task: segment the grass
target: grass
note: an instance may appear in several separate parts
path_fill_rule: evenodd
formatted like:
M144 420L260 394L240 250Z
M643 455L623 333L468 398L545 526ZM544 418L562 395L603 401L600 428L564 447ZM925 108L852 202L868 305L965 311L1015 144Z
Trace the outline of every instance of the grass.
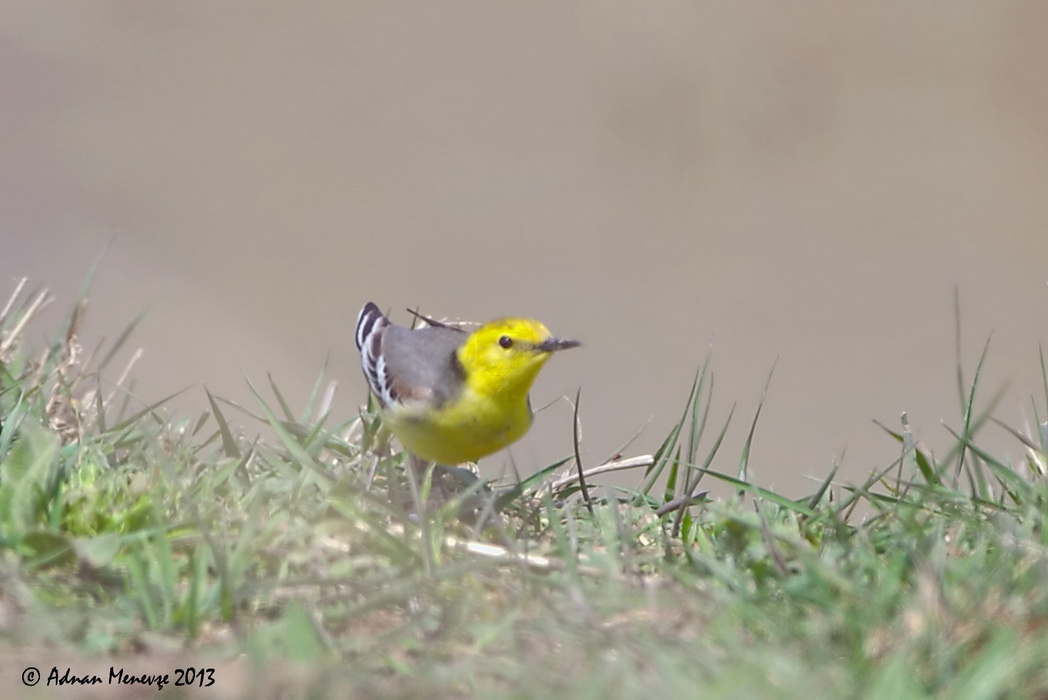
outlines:
M467 477L459 497L431 507L422 521L413 513L437 487L433 471L412 490L402 453L381 457L379 424L370 407L342 422L329 413L330 391L321 379L303 409L292 410L275 384L253 390L257 404L243 408L209 394L199 416L171 417L161 402L139 404L128 367L112 385L103 379L128 336L86 357L77 344L85 304L77 304L49 347L34 351L24 344L26 329L49 300L46 290L27 295L22 284L0 312L0 671L9 692L16 692L25 666L106 677L112 664L138 675L189 667L210 669L222 697L472 696L485 697L738 697L1048 697L1048 553L1045 530L1048 403L1035 406L1036 432L1009 429L1026 454L1018 464L998 460L979 447L978 431L992 417L979 406L979 373L966 385L958 368L964 417L952 452L938 458L916 445L904 415L899 429L885 427L890 462L859 485L837 483L832 472L806 498L792 499L754 485L746 475L757 415L735 459L723 442L726 426L708 424L713 381L707 365L698 372L680 419L656 453L584 469L575 456L513 486L495 490ZM637 471L635 489L593 485L600 472ZM729 486L730 497L710 501L703 490L717 481ZM730 474L710 469L716 463L738 463ZM239 421L268 437L248 438Z

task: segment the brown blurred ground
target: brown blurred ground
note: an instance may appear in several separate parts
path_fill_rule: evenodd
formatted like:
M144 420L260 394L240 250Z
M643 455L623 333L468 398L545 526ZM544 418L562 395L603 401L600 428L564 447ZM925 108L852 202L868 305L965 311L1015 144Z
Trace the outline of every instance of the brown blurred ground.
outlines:
M221 395L245 398L244 376L262 384L269 370L292 400L302 402L328 355L346 416L365 395L350 337L356 310L371 298L406 323L403 307L479 320L506 314L532 315L587 345L552 362L535 388L537 405L582 386L585 456L592 465L655 417L628 454L653 450L677 416L693 373L713 344L717 425L737 400L736 424L715 467L731 471L766 375L779 358L751 461L757 479L801 494L801 475L822 475L845 448L844 473L854 479L897 454L869 419L893 423L907 409L920 437L941 448L948 436L938 422L960 423L953 364L952 289L961 287L966 371L970 373L986 336L994 333L983 396L1010 382L998 415L1019 427L1040 387L1036 352L1048 320L1048 6L1037 2L722 3L714 2L441 3L345 2L0 2L0 295L20 275L55 288L65 308L105 242L112 240L94 289L90 331L115 335L142 307L152 307L136 341L147 349L138 373L147 400L200 381ZM512 452L524 472L571 451L569 406L560 402ZM986 440L1019 453L1015 443L992 427ZM194 388L178 405L200 409L203 391ZM486 461L492 475L507 462L502 454Z

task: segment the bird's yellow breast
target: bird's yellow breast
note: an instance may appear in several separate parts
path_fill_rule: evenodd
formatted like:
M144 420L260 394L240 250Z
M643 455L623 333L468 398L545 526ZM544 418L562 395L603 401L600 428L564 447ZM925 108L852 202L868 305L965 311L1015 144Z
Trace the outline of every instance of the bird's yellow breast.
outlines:
M495 396L479 394L467 385L458 400L436 409L428 405L408 403L391 406L385 413L385 423L407 450L420 458L446 465L474 462L511 444L524 435L530 427L532 419L526 393L520 397Z

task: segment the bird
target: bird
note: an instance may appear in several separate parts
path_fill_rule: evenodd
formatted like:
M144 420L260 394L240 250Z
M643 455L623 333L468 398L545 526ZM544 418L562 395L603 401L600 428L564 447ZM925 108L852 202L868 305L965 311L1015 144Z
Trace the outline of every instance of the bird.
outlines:
M409 453L422 460L448 466L477 461L519 440L530 428L533 418L529 392L539 372L554 353L581 345L578 341L554 337L542 322L526 318L503 318L486 323L471 332L427 319L428 326L412 329L393 324L375 303L367 302L359 313L354 337L367 383L378 404L383 422Z

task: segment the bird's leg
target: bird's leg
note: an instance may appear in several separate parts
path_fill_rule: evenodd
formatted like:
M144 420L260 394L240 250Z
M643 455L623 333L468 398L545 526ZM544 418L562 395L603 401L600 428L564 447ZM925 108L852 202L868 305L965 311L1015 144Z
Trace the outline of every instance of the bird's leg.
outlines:
M480 520L487 521L496 517L493 510L495 494L473 471L462 467L448 466L419 459L410 452L406 470L412 493L416 514L421 519L428 510L441 508L447 503L462 496L464 500L457 512L457 518L471 522L476 521L477 515L486 510L491 511Z
M422 460L412 453L409 453L405 471L408 479L410 490L416 513L420 519L424 517L426 512L425 503L422 492L423 490L422 485L426 472L427 462Z
M406 470L412 490L412 496L415 501L416 510L421 513L430 508L438 508L453 498L461 488L451 488L445 481L449 476L449 472L460 471L468 471L442 465L430 461L422 460L410 452Z
M365 487L365 491L370 491L375 476L381 463L385 460L387 465L392 456L390 445L388 438L380 441L379 445L372 452L374 460L369 470L366 480Z
M425 473L426 462L409 452L406 470L418 524L422 543L424 568L428 576L432 574L435 560L427 520L427 511L420 487L419 475Z

